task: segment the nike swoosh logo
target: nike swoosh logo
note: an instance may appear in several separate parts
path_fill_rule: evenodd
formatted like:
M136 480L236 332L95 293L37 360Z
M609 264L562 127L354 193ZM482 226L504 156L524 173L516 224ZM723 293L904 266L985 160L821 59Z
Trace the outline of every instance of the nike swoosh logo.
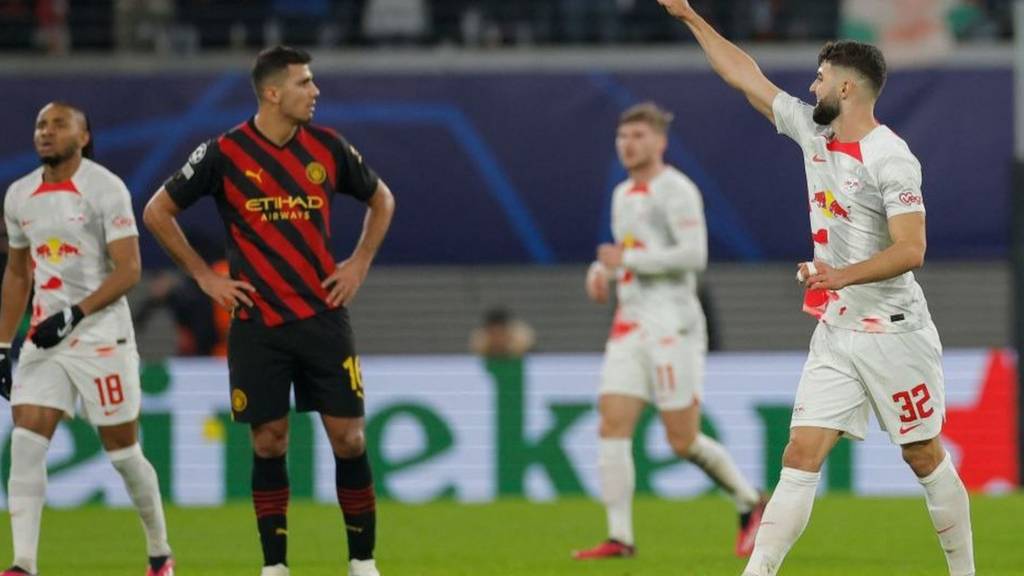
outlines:
M58 337L63 338L70 333L74 326L67 324L58 330Z
M825 163L827 162L824 158L820 157L817 153L812 158L812 162L817 163Z
M904 435L918 427L922 425L921 423L918 423L911 426L902 426L899 430L900 435Z
M119 409L116 409L112 410L104 410L103 412L105 416L111 416L115 414L119 411Z

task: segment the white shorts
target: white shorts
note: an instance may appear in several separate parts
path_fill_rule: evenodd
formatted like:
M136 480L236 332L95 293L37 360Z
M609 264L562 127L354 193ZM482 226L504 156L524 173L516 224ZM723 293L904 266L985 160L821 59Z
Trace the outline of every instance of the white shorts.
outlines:
M64 411L67 417L74 416L76 402L80 400L85 418L95 426L110 426L130 422L138 418L141 404L141 391L138 354L134 345L110 346L104 354L95 356L73 355L61 348L54 350L44 350L28 345L24 348L14 373L11 400L12 405L24 404L51 407Z
M904 444L931 439L939 435L945 418L944 383L941 361L942 348L936 328L931 324L919 330L905 333L869 333L837 328L819 322L811 341L810 352L796 393L791 426L812 426L838 430L855 439L863 439L867 431L869 411L874 411L882 430L887 431L895 444Z
M683 335L669 336L659 338L648 335L643 329L637 328L627 334L610 339L606 346L599 395L613 394L637 397L652 403L661 411L683 409L699 402L703 392L703 380L706 351L706 340L702 333L694 331Z

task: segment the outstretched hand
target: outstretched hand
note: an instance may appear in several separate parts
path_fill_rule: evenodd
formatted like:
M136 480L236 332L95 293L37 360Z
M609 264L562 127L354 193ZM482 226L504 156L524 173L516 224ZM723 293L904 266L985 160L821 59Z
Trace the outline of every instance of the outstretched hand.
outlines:
M677 19L684 20L691 15L695 13L688 0L657 0L669 14Z

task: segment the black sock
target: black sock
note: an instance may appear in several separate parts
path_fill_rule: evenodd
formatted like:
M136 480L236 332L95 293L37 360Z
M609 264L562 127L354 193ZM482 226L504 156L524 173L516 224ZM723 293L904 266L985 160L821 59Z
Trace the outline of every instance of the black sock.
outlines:
M149 557L149 563L151 568L153 572L157 572L163 567L167 560L168 560L169 556L157 556L153 557Z
M254 454L252 474L252 495L264 558L264 565L286 564L287 546L287 522L286 517L290 491L288 480L285 456L274 458L262 458Z
M375 496L369 462L366 452L359 456L346 459L335 456L336 466L336 484L338 501L343 513L348 543L350 559L366 560L372 558L375 541Z

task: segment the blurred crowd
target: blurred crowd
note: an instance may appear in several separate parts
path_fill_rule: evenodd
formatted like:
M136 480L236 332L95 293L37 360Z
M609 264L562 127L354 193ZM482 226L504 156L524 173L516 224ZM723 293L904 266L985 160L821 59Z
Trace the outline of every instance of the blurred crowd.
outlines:
M283 42L295 45L323 47L362 45L452 45L478 47L563 44L652 43L690 39L688 34L664 15L655 0L0 0L0 49L64 54L72 50L102 50L188 54L204 49L246 49ZM803 41L830 38L846 33L843 13L860 0L692 0L695 6L730 38L748 41ZM1010 36L1012 0L890 0L915 12L939 6L953 36L960 41L980 41Z

